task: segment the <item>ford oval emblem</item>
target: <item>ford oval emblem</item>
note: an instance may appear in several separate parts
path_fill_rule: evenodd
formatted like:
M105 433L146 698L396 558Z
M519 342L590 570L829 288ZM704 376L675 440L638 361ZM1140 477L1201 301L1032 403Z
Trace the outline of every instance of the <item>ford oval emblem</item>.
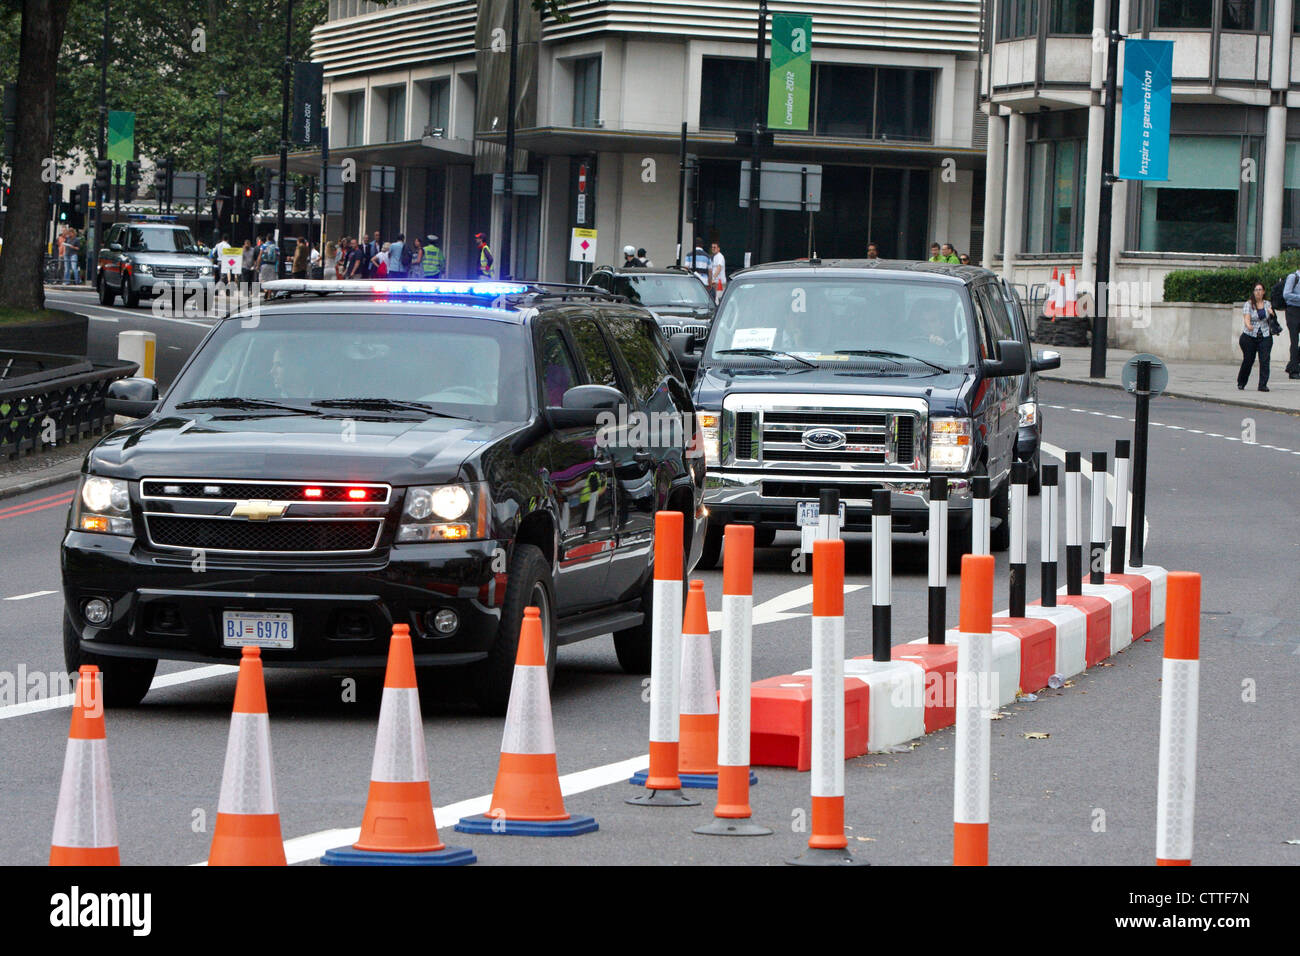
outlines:
M843 447L847 441L844 433L830 428L816 428L805 431L801 437L802 443L809 448L820 450L829 450Z

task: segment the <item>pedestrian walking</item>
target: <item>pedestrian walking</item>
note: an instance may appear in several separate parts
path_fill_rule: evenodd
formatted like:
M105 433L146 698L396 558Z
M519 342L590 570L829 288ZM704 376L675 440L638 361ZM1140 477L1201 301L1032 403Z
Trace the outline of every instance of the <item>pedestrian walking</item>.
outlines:
M709 284L710 258L703 248L697 244L690 256L687 264L697 275L708 288Z
M273 236L267 236L259 247L256 261L259 277L259 283L263 286L267 283L276 279L279 260L279 248ZM264 291L264 297L269 298L271 293Z
M719 243L713 242L711 246L711 257L709 286L716 302L720 300L727 281L725 258L720 249Z
M1279 334L1281 330L1263 284L1258 282L1254 286L1251 296L1243 306L1243 331L1238 339L1244 357L1237 378L1237 388L1243 391L1248 381L1252 368L1257 356L1260 365L1258 391L1268 392L1269 366L1273 334Z
M637 251L637 257L640 261L642 266L648 268L653 268L653 262L648 257L646 248L639 248Z
M1289 355L1286 370L1290 379L1300 379L1300 269L1286 276L1283 295L1285 306L1286 326L1289 338Z
M953 264L960 264L960 259L956 253L955 248L949 243L944 243L941 248L940 258L937 261Z
M328 240L325 245L322 279L333 280L337 279L337 269L339 250L338 243L334 240Z
M390 245L385 242L381 247L379 252L372 257L370 261L371 265L370 278L375 279L384 279L388 278L388 256Z
M411 261L411 254L403 233L398 233L395 240L388 245L387 277L391 279L403 279L407 277Z
M240 278L241 284L247 285L252 283L254 275L254 267L257 255L257 248L250 239L245 239L241 251L241 274ZM257 241L261 241L260 235Z
M439 245L439 239L438 235L428 234L426 238L426 243L422 249L421 262L421 270L425 279L430 280L441 278L443 271L443 255Z
M478 233L474 236L479 252L478 278L487 279L492 278L492 271L494 260L488 241L487 235L483 233Z
M308 240L300 238L296 241L292 260L291 273L292 277L298 279L306 279L309 262L309 256L310 244Z
M64 247L66 255L65 264L65 284L79 285L81 281L80 272L80 263L81 241L78 230L69 228L64 241Z
M929 262L942 262L940 245L937 241L930 244L930 253Z

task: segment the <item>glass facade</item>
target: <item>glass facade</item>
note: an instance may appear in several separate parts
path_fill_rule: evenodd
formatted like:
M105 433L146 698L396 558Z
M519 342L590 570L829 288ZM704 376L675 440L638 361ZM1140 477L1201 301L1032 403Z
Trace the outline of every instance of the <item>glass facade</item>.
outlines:
M364 127L364 117L365 95L364 91L346 94L344 101L344 110L346 117L346 139L344 145L354 146L364 144L365 140Z
M1050 11L1048 33L1056 35L1091 35L1093 31L1093 0L1052 0Z
M450 79L445 79L430 81L429 88L429 106L427 118L427 124L432 127L443 130L444 137L450 138L451 134L450 125Z
M385 142L399 142L405 140L406 100L406 86L396 86L388 89L385 94Z
M1283 200L1282 235L1281 244L1284 249L1300 247L1300 143L1293 141L1287 143L1286 151Z
M997 14L998 18L997 33L997 40L1006 40L1034 36L1038 34L1039 0L999 0Z
M1260 141L1257 137L1227 136L1172 136L1169 181L1141 185L1137 246L1141 251L1237 255L1256 255L1257 237L1258 176L1243 177L1244 160L1255 159L1254 169L1259 170Z
M599 117L601 60L600 56L581 58L573 62L573 126L581 128L595 128Z

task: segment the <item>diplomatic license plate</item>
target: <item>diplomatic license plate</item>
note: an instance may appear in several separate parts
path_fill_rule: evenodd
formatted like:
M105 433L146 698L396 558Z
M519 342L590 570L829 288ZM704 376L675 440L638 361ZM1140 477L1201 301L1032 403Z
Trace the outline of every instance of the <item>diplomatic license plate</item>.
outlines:
M796 503L796 510L797 526L802 527L815 527L818 523L820 507L820 501L801 501ZM844 525L846 513L845 504L842 500L839 504L839 517L841 525Z
M254 647L290 649L294 646L292 614L287 612L260 612L226 611L222 613L223 645L227 647L256 646Z

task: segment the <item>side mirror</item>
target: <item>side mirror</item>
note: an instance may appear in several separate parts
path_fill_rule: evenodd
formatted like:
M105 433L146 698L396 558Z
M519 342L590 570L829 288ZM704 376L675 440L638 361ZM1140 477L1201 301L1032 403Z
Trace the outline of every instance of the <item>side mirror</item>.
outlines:
M122 252L122 247L118 242L113 242L108 244L108 249L113 252Z
M105 409L112 413L134 418L141 418L150 414L158 404L158 391L156 381L138 376L114 381L109 385L105 399Z
M1054 350L1040 350L1037 355L1033 360L1031 364L1032 371L1037 372L1059 368L1061 363L1061 357L1060 353Z
M553 428L595 427L602 413L616 413L627 401L622 392L608 386L591 384L576 386L564 392L561 406L547 408L547 414Z
M988 360L983 363L983 372L990 377L1011 377L1025 374L1027 367L1025 350L1022 342L1014 340L999 340L999 351L1003 358L999 361Z
M696 352L695 345L698 340L694 333L686 332L672 334L669 341L671 351L684 371L691 372L698 368L700 361L700 354Z

